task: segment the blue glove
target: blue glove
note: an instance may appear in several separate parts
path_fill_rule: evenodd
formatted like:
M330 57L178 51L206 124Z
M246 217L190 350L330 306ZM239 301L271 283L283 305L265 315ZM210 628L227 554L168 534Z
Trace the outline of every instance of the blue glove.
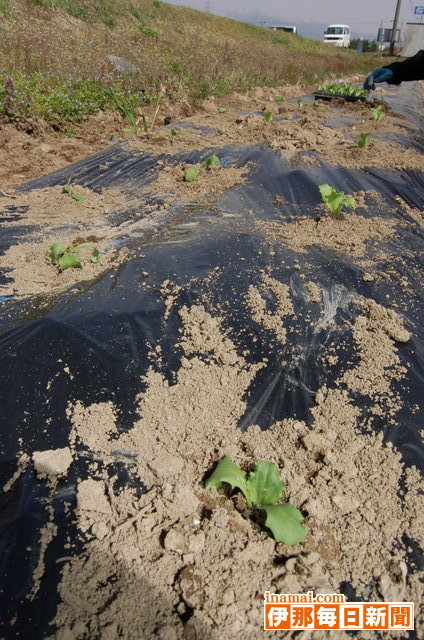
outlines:
M374 84L377 83L387 82L393 77L393 73L390 69L386 68L377 68L367 77L364 83L363 87L367 90L374 89Z

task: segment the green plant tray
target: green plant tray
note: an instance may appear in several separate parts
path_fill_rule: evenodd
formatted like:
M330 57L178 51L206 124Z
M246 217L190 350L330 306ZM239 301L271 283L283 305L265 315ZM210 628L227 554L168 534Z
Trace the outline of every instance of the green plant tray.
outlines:
M342 99L348 102L358 102L356 101L366 102L367 98L360 96L348 96L340 94L336 94L323 92L317 92L313 95L315 95L315 100L324 100L328 101L334 99Z

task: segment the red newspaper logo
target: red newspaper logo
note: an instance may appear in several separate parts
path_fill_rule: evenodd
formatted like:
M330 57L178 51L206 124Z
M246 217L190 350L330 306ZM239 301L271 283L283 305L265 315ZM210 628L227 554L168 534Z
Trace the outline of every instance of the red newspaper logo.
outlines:
M328 631L337 630L409 630L414 628L414 604L412 603L346 602L343 594L318 594L314 596L312 591L305 594L271 594L267 591L264 596L264 630L324 630Z

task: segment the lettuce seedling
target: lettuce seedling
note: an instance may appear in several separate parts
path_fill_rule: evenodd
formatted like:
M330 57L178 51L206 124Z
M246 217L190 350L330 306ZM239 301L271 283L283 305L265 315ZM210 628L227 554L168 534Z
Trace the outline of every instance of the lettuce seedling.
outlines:
M268 111L264 111L263 114L263 116L265 120L267 123L271 123L273 120L273 116L272 112Z
M280 95L276 97L276 102L280 103L283 102L284 99L283 96Z
M218 108L218 113L223 114L227 112L227 108L222 106Z
M210 155L203 164L203 167L207 169L208 169L214 165L218 165L220 164L220 160L218 156L215 154Z
M192 182L196 180L200 172L200 166L193 166L185 171L184 178L185 182Z
M84 195L78 193L69 185L64 185L62 188L62 193L66 193L67 194L73 199L78 202L83 202L85 198Z
M374 120L375 120L378 122L382 120L385 117L383 111L381 104L371 109L371 112L373 116Z
M196 180L200 173L201 169L205 169L209 170L212 166L216 165L220 165L220 158L215 154L210 155L201 165L195 165L191 167L185 171L184 178L185 182L192 182Z
M57 266L60 272L62 272L69 268L82 268L82 265L76 254L80 250L86 248L92 248L92 253L90 259L91 263L96 263L99 261L100 253L97 247L93 243L87 242L71 247L67 247L59 243L53 243L50 248L47 258L51 263Z
M339 83L337 82L335 83L322 84L318 86L318 92L321 92L337 96L344 97L367 98L368 92L362 88L354 87L347 83Z
M342 207L350 208L354 210L356 207L355 199L351 196L346 196L343 191L337 192L331 185L325 184L321 184L319 188L323 202L325 203L332 216L336 218L341 219L343 216L341 211Z
M278 470L275 464L263 461L256 464L254 471L247 473L242 470L226 455L220 462L205 484L205 489L216 489L227 483L232 489L237 488L241 490L246 499L249 509L258 509L265 512L266 516L265 525L272 533L275 540L290 545L295 545L303 541L306 535L306 528L301 524L303 517L300 511L290 503L278 504L281 499L286 486L279 478Z
M368 146L371 133L362 132L360 135L358 143L358 147L362 149L362 148L366 148Z

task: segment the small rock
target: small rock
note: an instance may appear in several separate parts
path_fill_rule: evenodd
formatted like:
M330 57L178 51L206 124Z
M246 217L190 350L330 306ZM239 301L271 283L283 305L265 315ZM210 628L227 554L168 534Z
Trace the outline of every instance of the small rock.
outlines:
M70 449L68 447L61 449L38 451L34 452L32 457L36 471L40 475L54 476L66 474L73 460Z
M187 553L187 544L184 536L182 532L175 529L170 529L166 535L164 540L164 544L165 548L169 551L174 551L180 553Z
M104 539L107 535L109 533L109 529L105 523L101 522L95 522L91 528L91 532L100 540Z

